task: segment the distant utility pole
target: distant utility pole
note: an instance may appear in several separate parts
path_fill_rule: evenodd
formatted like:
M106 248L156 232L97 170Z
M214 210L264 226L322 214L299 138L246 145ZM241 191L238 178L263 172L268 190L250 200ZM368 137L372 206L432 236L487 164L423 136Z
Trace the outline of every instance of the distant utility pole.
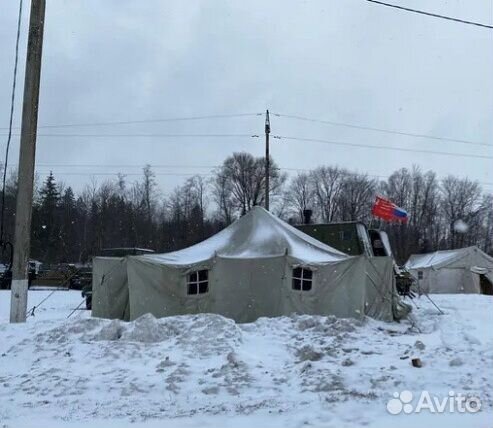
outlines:
M269 145L270 125L269 110L266 110L265 129L266 152L265 163L265 209L269 212L269 204L270 182L270 160Z
M12 275L10 322L26 322L28 283L28 263L30 248L30 239L34 176L35 154L37 130L38 108L42 50L46 0L31 0L31 7L25 76L21 132L17 199L16 208L14 249Z

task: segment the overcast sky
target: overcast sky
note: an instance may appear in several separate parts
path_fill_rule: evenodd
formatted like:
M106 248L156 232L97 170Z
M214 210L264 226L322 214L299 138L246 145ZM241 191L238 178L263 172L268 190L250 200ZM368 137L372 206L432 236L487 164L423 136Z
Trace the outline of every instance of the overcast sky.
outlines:
M460 24L386 8L360 0L245 0L143 0L47 0L39 116L39 126L50 125L157 119L209 115L272 112L387 129L493 144L493 30ZM37 170L43 176L51 169L57 178L80 190L94 175L100 183L111 176L96 173L126 173L132 182L146 163L154 164L161 189L166 193L185 179L184 174L206 174L233 152L244 150L259 156L264 152L263 138L217 137L206 138L86 137L38 137ZM458 157L273 139L271 154L282 168L311 169L321 164L336 165L383 177L399 168L417 164L425 170L434 169L440 177L450 173L493 184L492 159ZM361 130L271 116L272 134L362 144L378 145L493 156L493 148ZM39 134L155 134L263 134L263 116L249 116L236 118L110 126L99 126L39 129ZM0 20L0 146L4 157L14 54L18 0L2 0ZM394 0L394 3L493 25L493 2L489 0ZM29 0L24 4L15 124L20 125ZM14 138L10 157L13 165L18 162L18 136ZM162 165L190 165L175 169ZM483 188L493 191L492 184Z

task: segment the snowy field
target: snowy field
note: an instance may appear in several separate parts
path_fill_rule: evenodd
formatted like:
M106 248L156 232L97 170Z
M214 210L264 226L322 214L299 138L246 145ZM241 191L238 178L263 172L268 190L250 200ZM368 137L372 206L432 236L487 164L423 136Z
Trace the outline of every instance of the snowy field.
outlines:
M415 326L408 322L388 324L371 320L361 322L328 317L296 316L259 320L255 323L240 325L217 315L184 316L161 319L145 316L131 323L90 318L88 311L77 311L67 320L68 314L82 301L78 291L59 291L45 301L25 325L8 325L9 293L0 290L0 427L118 427L123 426L178 427L394 427L492 427L493 421L493 297L472 295L453 295L431 296L446 314L440 315L426 299L418 299L414 308ZM392 394L409 389L416 397L424 390L444 398L452 391L478 396L482 402L481 411L475 414L452 413L434 414L424 409L421 413L390 415L386 405ZM29 297L29 308L41 301L49 291L31 291ZM410 364L413 357L421 358L424 367L415 368Z

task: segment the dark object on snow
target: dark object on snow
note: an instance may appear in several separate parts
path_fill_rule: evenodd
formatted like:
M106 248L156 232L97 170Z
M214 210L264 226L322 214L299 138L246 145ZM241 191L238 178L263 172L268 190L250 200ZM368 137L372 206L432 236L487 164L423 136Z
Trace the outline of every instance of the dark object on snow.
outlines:
M12 271L9 269L7 269L0 274L0 289L10 289L11 285L12 275Z
M402 296L406 296L412 299L417 296L411 289L414 283L414 280L408 271L398 268L398 272L396 272L396 287L398 294Z
M420 368L422 367L422 363L420 359L418 358L414 358L411 360L413 367Z
M82 288L82 292L81 294L84 299L85 297L86 304L86 308L87 310L91 310L92 308L92 283L88 284L87 284Z

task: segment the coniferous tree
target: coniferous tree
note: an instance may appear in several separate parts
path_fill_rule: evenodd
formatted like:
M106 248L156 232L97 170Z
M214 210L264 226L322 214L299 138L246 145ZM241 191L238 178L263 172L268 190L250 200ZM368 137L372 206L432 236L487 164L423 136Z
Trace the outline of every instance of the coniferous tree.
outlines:
M60 224L58 212L60 197L57 185L53 173L50 172L40 192L39 221L39 229L38 233L39 239L42 245L41 252L43 259L48 262L55 262L59 255L58 250L60 246Z

